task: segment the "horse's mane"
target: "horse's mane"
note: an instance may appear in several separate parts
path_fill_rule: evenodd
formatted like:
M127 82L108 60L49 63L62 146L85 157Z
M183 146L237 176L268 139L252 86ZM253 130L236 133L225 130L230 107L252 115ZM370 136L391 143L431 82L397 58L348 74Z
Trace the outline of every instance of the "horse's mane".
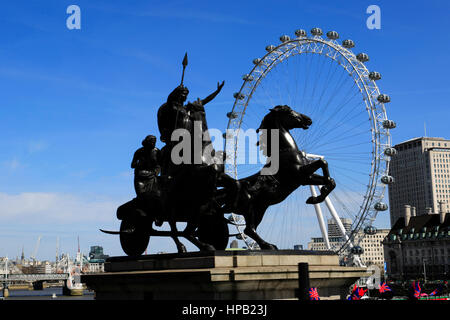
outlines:
M268 129L268 123L273 120L273 116L276 115L277 115L281 112L289 112L292 110L289 106L285 105L278 105L271 109L269 109L270 111L263 119L257 131L261 129Z

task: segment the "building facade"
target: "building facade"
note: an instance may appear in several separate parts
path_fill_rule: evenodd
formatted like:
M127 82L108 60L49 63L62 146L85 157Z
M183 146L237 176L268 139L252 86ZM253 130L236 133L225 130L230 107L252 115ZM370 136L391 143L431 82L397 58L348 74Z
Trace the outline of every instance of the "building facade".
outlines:
M329 238L336 237L342 237L342 234L337 225L334 219L328 219L327 222L327 226L328 232L327 230L328 236ZM347 218L340 218L341 221L347 234L349 234L351 230L352 220Z
M375 234L367 234L362 230L355 234L354 239L354 243L359 243L359 246L363 249L363 253L360 256L361 261L366 265L377 265L382 270L384 270L384 251L382 243L383 240L390 231L387 229L378 229ZM327 233L331 249L328 249L323 237L319 237L311 238L311 240L308 244L308 250L320 251L335 250L344 245L345 241L334 219L328 219L327 223L328 229ZM351 230L352 220L345 218L340 218L343 225L347 233L349 234Z
M104 262L109 256L110 255L105 255L103 251L103 247L99 246L91 246L90 249L89 256L89 260L101 260Z
M326 251L333 250L333 248L339 248L346 242L344 242L342 237L329 237L330 249L328 249L325 242L323 237L313 237L315 238L311 238L311 240L307 245L308 250L319 251Z
M381 269L379 270L384 270L384 264L385 260L384 255L383 241L389 232L389 229L377 229L377 232L374 234L364 234L364 231L360 231L356 234L355 239L355 243L359 242L359 246L363 249L363 253L359 256L361 260L366 266L375 265Z
M404 205L410 205L416 209L418 216L432 212L439 212L439 206L443 204L443 210L447 212L450 210L450 141L443 138L434 138L422 137L408 140L394 146L397 152L397 154L391 158L389 173L394 179L393 183L389 184L389 202L391 223L391 227L395 225L396 221L403 216L403 209Z
M364 231L359 231L355 236L355 243L359 242L359 246L363 249L363 253L360 256L361 262L367 266L371 265L375 265L381 269L379 270L384 270L384 264L385 260L384 255L383 241L389 232L389 229L378 229L375 234L365 234ZM321 236L316 238L312 238L308 245L308 250L323 251L328 251L324 240ZM330 237L329 239L331 248L337 248L341 247L344 243L343 237Z
M311 241L307 245L308 250L322 251L333 250L340 248L345 242L344 238L334 219L327 219L327 234L330 245L330 248L327 248L325 241L323 237L319 237L311 238ZM341 221L347 234L349 234L351 230L352 220L345 218L340 218Z
M423 279L430 280L448 280L450 269L450 215L442 211L438 214L433 213L417 216L411 214L411 207L407 205L404 208L404 217L399 218L383 241L385 258L387 265L387 274L390 279L397 280Z

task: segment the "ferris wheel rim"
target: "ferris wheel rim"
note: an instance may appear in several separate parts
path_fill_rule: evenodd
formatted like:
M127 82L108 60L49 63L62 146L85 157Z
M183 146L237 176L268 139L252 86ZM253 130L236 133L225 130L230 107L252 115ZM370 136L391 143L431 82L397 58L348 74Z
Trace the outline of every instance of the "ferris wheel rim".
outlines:
M251 77L254 73L258 73L258 68L265 65L264 71L260 71L257 80L244 81L236 97L230 114L234 114L242 95L246 97L243 108L239 113L239 119L237 129L241 128L245 113L253 94L261 82L273 67L292 56L307 53L320 54L341 65L352 78L362 95L368 113L372 138L372 157L369 175L370 176L362 204L349 232L348 239L337 251L339 253L351 245L355 235L365 225L371 225L375 219L378 211L372 208L375 201L383 199L386 185L377 182L381 174L388 174L390 158L385 156L383 150L391 145L389 130L380 125L380 120L388 120L384 102L375 102L375 95L380 96L380 91L374 80L369 78L369 71L362 61L360 61L352 51L337 43L335 39L326 40L319 36L308 37L304 36L284 41L270 50L259 60L247 75ZM298 47L308 45L318 43L323 47L318 51L299 51L292 53ZM237 138L234 142L233 176L237 179L237 166L236 162ZM352 68L351 72L336 59L337 55L347 61ZM250 94L242 94L248 83L252 83ZM268 64L262 64L271 55L277 56ZM229 117L227 133L233 123L235 118ZM329 50L334 50L334 57L327 53L323 53L325 47ZM243 240L248 244L242 231L238 228ZM232 213L233 219L237 222L236 215Z

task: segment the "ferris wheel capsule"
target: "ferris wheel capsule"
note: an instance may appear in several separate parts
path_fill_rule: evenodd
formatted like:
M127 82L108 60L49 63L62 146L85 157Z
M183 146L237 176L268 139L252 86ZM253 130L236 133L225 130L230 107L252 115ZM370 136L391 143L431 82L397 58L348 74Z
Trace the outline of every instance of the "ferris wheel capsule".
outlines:
M373 71L369 73L369 79L374 80L372 81L380 80L381 78L381 74L379 72Z
M354 41L349 39L345 39L347 40L343 40L342 45L345 48L350 49L348 48L353 48L355 45Z
M378 202L374 205L374 209L378 211L386 211L388 208L387 204L382 202Z
M394 177L387 175L381 177L381 181L385 184L390 184L394 183L395 180Z
M227 131L223 133L222 136L225 139L232 139L234 136L232 132L229 132ZM229 159L229 155L226 155L226 158Z
M254 59L252 62L254 63L252 64L258 65L261 61L261 59L259 58Z
M280 41L284 43L285 42L290 41L290 37L287 35L283 35L280 37Z
M364 233L368 235L373 235L377 233L377 228L373 226L366 226L364 229Z
M237 92L233 94L233 96L235 99L242 100L245 98L245 95L241 93Z
M377 100L381 103L387 103L391 101L390 98L390 96L386 94L380 94L377 98Z
M225 115L230 119L234 119L238 117L237 113L235 112L229 112Z
M275 48L275 46L273 45L269 45L265 47L265 50L269 52L273 51Z
M314 28L311 30L311 34L315 36L319 36L323 35L323 31L319 28Z
M295 31L295 35L300 38L302 37L306 37L307 35L306 31L302 29L299 29Z
M392 120L384 120L382 124L385 129L392 129L396 127L396 123Z
M355 247L352 247L350 251L351 251L351 253L355 255L359 255L363 254L364 251L362 247L358 246L353 246Z
M384 154L388 156L393 156L397 154L397 150L395 148L389 147L385 149Z
M335 31L328 31L330 32L326 32L328 33L326 34L329 39L331 40L335 40L339 38L339 34Z
M254 77L253 76L249 74L245 74L242 78L244 81L253 81L254 79Z
M365 53L360 53L355 57L361 62L365 62L369 61L369 56Z

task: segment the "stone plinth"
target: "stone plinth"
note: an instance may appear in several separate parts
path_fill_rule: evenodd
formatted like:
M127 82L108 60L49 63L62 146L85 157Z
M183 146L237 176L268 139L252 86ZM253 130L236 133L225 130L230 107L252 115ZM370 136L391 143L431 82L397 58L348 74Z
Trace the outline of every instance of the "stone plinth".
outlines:
M168 254L146 255L138 257L113 257L106 260L104 273L82 275L81 281L94 290L96 299L154 299L177 300L181 299L194 300L220 300L237 299L241 300L260 299L295 299L298 286L298 263L306 261L309 265L310 286L317 287L322 299L339 299L347 294L349 286L361 277L366 276L366 268L345 267L339 266L338 256L331 252L321 252L290 250L269 251L229 250L231 251L198 252L179 254Z

